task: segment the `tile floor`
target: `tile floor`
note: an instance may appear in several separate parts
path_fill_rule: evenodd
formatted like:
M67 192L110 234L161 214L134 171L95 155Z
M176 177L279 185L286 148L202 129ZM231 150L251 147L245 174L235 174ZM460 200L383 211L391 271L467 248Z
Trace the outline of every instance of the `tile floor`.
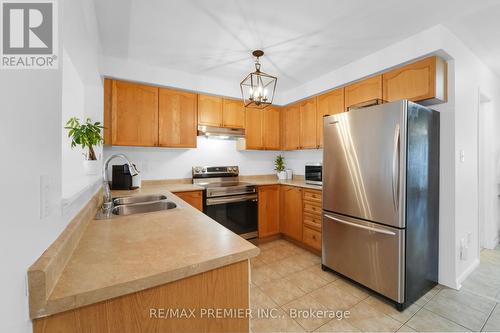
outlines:
M380 332L479 331L500 331L500 246L495 250L483 250L481 254L481 266L464 282L462 290L458 291L441 286L437 286L404 311L400 312L380 298L332 273L322 271L319 257L282 239L259 245L262 254L251 260L251 271L250 300L254 316L250 323L252 332L357 332L376 331ZM350 311L350 316L341 320L334 318L309 318L305 315L294 316L297 310L323 310Z

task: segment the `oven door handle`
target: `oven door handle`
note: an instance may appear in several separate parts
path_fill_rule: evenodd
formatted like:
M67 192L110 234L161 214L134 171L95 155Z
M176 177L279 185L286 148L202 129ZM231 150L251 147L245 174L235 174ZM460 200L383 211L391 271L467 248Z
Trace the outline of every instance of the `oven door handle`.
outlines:
M221 204L230 203L241 202L254 200L257 201L258 197L258 195L238 195L240 196L236 196L221 198L207 198L206 201L206 205L208 206Z

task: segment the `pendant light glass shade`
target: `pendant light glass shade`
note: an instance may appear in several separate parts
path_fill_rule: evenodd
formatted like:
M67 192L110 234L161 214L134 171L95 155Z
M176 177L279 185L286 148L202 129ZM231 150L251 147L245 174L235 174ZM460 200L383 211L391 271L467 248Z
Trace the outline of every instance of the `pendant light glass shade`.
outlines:
M272 104L276 88L277 78L261 71L260 68L259 58L264 54L263 51L257 50L252 53L256 58L255 67L255 71L247 75L240 84L243 102L245 107L262 109Z

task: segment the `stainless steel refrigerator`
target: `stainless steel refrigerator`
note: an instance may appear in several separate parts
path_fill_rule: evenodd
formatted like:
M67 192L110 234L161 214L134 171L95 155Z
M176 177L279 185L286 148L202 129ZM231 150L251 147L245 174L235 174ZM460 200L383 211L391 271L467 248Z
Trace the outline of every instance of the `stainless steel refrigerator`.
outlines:
M339 114L324 117L323 198L322 237L322 267L336 272L394 301L397 308L401 310L424 294L437 283L438 272L439 204L439 113L415 103L404 100L353 110Z

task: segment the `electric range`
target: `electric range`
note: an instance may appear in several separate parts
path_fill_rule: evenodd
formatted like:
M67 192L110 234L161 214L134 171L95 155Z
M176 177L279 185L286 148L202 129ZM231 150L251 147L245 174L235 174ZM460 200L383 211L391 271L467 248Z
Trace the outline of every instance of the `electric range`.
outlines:
M246 182L239 181L239 166L197 166L192 168L192 176L193 184L201 186L205 188L203 198L203 212L225 227L246 239L254 238L258 236L258 198L256 185Z

